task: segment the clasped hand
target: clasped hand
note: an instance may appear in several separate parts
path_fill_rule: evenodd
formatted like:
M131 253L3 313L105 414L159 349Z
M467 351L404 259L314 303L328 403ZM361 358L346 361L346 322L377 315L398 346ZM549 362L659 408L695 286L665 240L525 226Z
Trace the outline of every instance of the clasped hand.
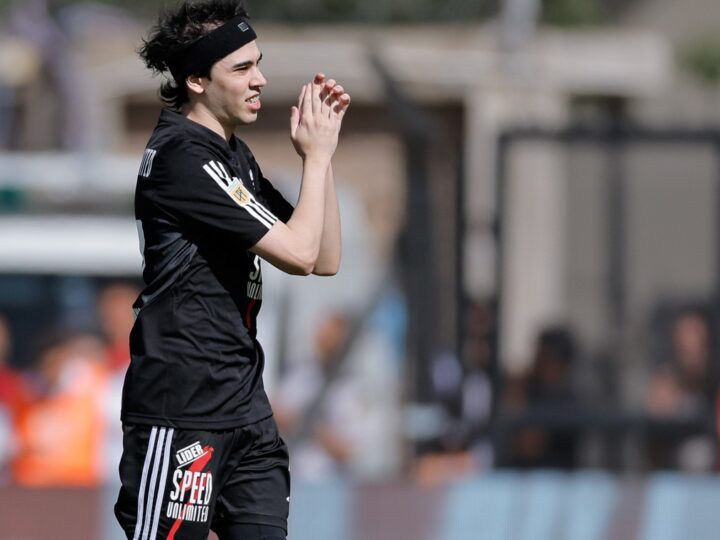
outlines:
M290 125L291 139L296 151L303 159L311 158L330 160L336 148L340 129L344 115L348 108L351 100L350 95L333 79L326 80L324 73L318 73L312 82L305 85L301 89L297 105L291 108Z

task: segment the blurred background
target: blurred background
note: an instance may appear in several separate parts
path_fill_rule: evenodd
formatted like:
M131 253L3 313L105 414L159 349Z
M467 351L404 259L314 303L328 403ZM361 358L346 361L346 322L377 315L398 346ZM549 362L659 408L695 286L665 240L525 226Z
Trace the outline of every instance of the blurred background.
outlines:
M297 195L300 165L287 136L288 111L302 84L320 70L341 81L354 97L334 163L345 231L342 271L334 278L294 278L265 265L265 295L259 330L267 355L266 383L282 433L291 447L293 488L290 540L715 540L720 526L716 405L720 380L720 2L703 0L248 0L268 80L258 124L240 132L268 176L291 201ZM112 514L121 448L119 402L142 267L131 202L142 151L160 110L157 79L144 69L135 52L165 1L119 1L0 0L0 540L121 539Z

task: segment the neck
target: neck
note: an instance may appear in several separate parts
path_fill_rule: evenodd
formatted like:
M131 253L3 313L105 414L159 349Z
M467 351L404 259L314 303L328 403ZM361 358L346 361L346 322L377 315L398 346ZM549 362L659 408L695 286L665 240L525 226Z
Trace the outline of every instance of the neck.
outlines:
M224 124L205 107L197 103L192 104L187 104L181 108L181 112L185 117L202 125L221 136L227 141L229 141L234 132L233 126Z

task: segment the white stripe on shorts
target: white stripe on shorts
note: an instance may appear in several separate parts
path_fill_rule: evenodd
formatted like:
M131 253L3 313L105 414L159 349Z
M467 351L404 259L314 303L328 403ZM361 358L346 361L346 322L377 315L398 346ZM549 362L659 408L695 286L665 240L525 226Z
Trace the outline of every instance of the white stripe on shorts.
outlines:
M138 497L138 505L136 517L136 525L133 540L139 540L140 532L142 528L142 523L144 515L145 489L147 479L147 475L153 452L157 433L157 428L153 427L151 431L148 447L143 467Z
M163 452L163 457L162 470L159 485L158 496L152 523L150 538L152 540L156 539L157 532L163 500L164 488L166 482L168 469L169 459L171 451L171 445L174 429L170 428L168 431Z
M151 540L156 537L161 506L163 497L171 446L171 442L174 430L165 428L152 427L148 447L144 461L138 497L137 519L134 533L133 540ZM146 488L148 492L147 501L145 497ZM160 479L158 485L158 473L160 473ZM148 473L150 473L150 477L148 485Z

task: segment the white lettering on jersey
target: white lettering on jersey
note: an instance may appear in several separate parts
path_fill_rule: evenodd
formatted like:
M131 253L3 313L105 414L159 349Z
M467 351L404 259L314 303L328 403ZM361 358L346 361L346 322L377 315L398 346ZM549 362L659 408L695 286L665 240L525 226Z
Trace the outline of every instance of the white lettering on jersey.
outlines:
M241 180L228 174L222 163L214 161L211 161L202 167L208 174L236 203L267 228L270 229L277 220L276 216L255 199L255 197L246 189Z
M257 300L262 300L262 278L260 258L259 256L255 255L253 261L253 265L255 270L248 275L246 295L249 298Z
M151 172L154 159L157 153L157 150L147 148L144 153L139 172L139 176L147 178Z
M145 239L142 222L141 220L136 220L136 225L138 233L139 243L139 247L142 258L142 267L144 270L145 266L144 250L145 248Z

